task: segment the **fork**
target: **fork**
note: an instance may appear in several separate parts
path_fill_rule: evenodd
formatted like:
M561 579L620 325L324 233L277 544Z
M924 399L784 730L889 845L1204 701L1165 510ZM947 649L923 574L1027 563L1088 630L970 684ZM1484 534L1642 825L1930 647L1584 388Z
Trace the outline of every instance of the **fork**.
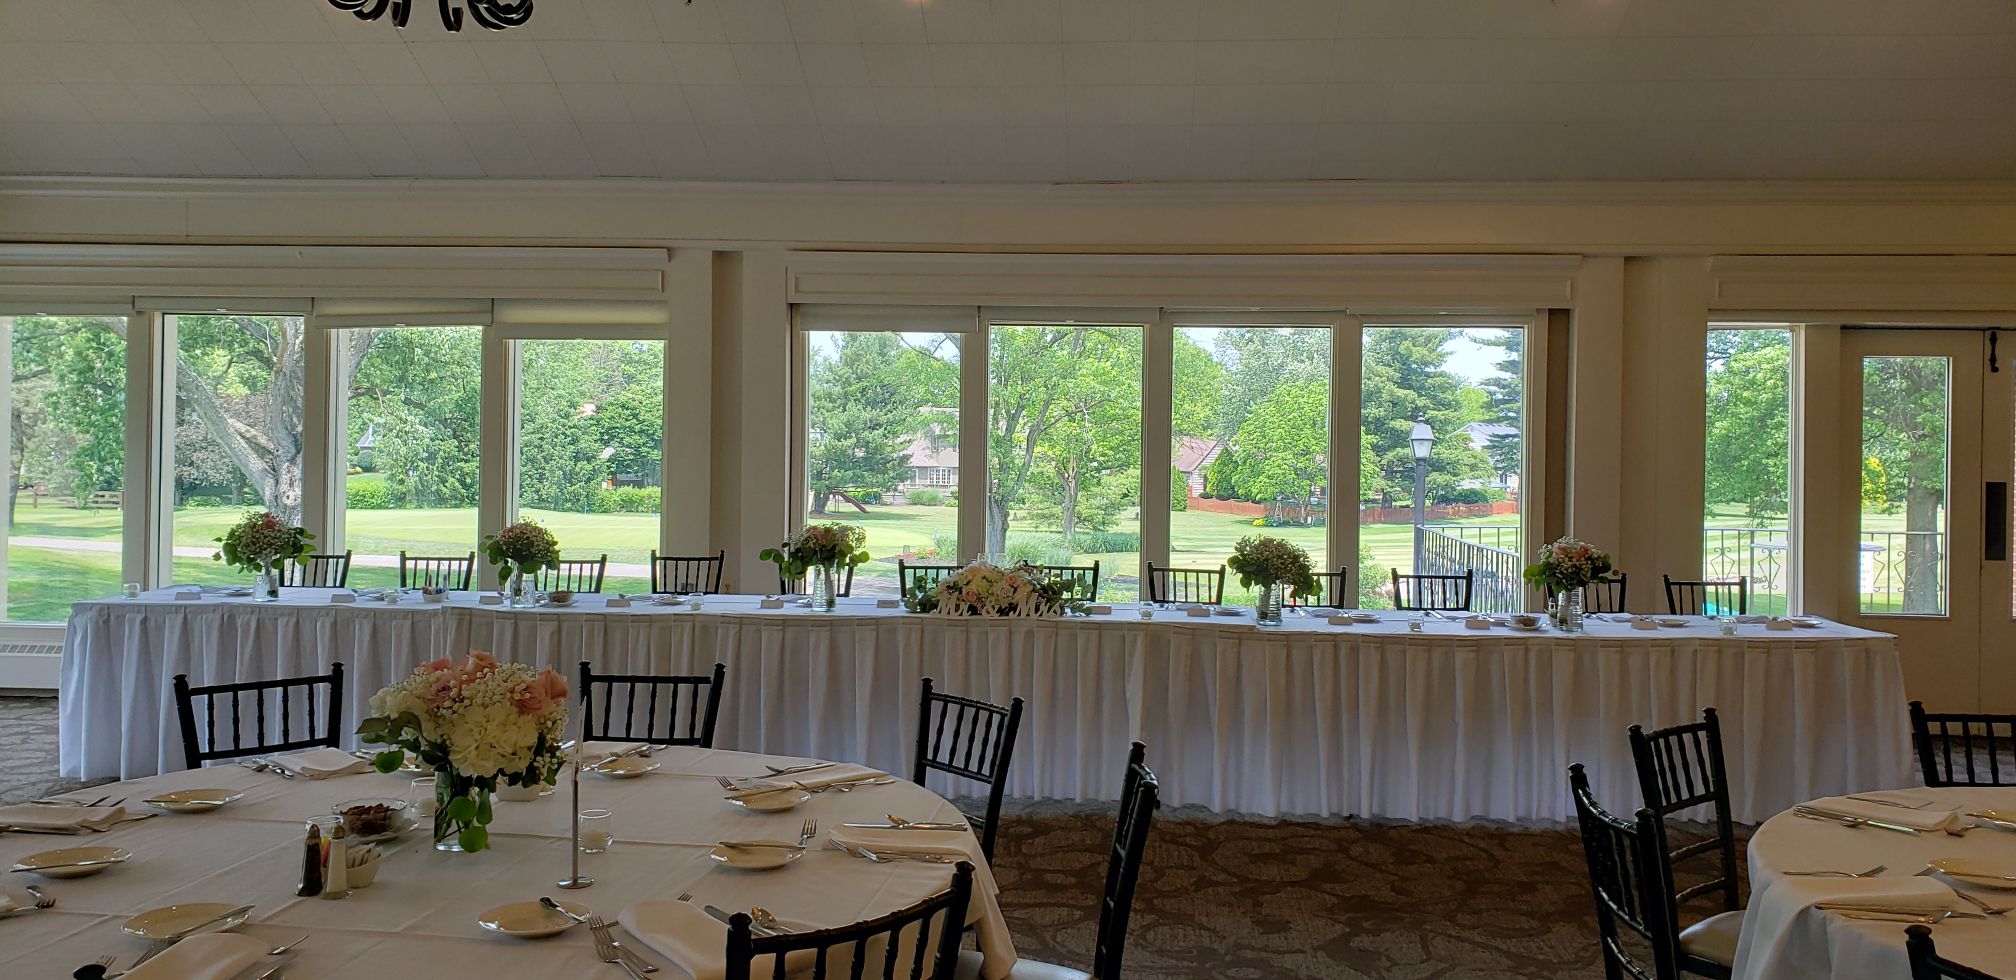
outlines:
M1957 888L1953 888L1954 894L1963 900L1974 906L1987 916L2002 915L2012 911L2012 908L1991 906L1986 902ZM1915 874L1928 877L1933 875L1936 869L1928 866Z
M1851 872L1827 870L1801 871L1784 871L1779 873L1788 876L1801 876L1855 878L1875 877L1888 869L1886 865L1879 865L1865 871L1859 872Z
M799 839L799 845L803 848L818 832L818 823L816 819L807 819L802 823Z
M591 918L590 931L598 959L603 962L617 965L636 980L644 980L644 974L640 972L622 957L610 938L601 930L596 929L594 923L599 922L599 916Z
M644 960L637 954L629 950L619 941L615 939L608 923L598 914L590 912L588 923L591 933L617 953L626 968L632 968L643 973L657 972L658 967Z
M26 890L34 899L34 908L40 910L56 906L56 901L45 894L39 886L29 885Z

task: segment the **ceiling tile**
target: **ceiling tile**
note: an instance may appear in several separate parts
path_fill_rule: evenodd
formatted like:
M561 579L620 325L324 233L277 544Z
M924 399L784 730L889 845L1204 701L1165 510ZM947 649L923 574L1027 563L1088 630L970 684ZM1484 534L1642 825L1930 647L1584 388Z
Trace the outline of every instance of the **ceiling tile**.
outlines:
M732 3L720 4L717 9L725 39L731 42L754 43L786 43L792 40L790 23L781 0L736 0Z
M504 122L464 123L457 126L465 142L483 165L485 176L493 178L534 178L544 176L544 169L533 158L529 147L515 124Z
M489 77L475 46L451 42L431 41L409 44L409 52L418 64L428 83L435 86L484 83Z
M398 85L419 85L429 83L406 44L392 42L354 43L347 45L349 54L361 77L375 84Z
M574 84L562 83L558 89L572 119L581 123L614 123L629 124L631 120L623 87L615 84Z
M334 121L327 113L313 88L303 85L288 86L262 86L252 90L269 119L285 120L288 125L333 125Z
M486 43L475 47L479 60L484 68L489 82L500 85L551 83L553 78L537 45L529 42L504 41L497 43Z
M224 85L200 85L190 87L194 95L202 102L212 121L222 125L246 125L272 122L250 88Z
M857 44L800 44L797 49L806 84L818 87L867 85L870 80L862 46Z
M305 161L314 176L326 178L348 178L369 177L370 170L336 125L322 126L284 126L282 130L286 138Z
M738 44L729 45L742 83L751 86L776 85L804 85L805 78L798 61L796 48L789 44Z
M617 82L628 84L673 84L680 80L667 46L658 42L617 42L604 44L603 53Z
M731 46L727 44L705 43L680 43L668 45L668 53L680 82L687 85L704 84L737 84L742 81Z
M610 84L616 81L613 71L603 53L603 44L592 41L547 41L539 43L539 50L554 81L564 83Z
M691 128L694 124L693 116L687 105L682 87L673 85L627 85L622 87L623 97L631 118L639 127L656 128Z
M863 39L856 22L854 5L846 0L783 0L793 40L800 44L853 43Z
M899 0L825 0L836 6L851 6L860 41L871 43L923 43L928 39L925 25L924 4Z

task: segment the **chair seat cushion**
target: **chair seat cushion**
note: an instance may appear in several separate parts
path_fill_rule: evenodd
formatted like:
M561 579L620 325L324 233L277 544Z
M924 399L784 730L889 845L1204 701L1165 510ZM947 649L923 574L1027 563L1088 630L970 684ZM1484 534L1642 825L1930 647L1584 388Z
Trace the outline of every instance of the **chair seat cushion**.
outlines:
M1741 910L1720 913L1689 926L1679 934L1679 943L1683 952L1724 966L1733 965L1744 914Z
M1092 980L1090 975L1078 970L1020 958L1007 980ZM955 980L977 980L981 975L982 955L976 951L961 951Z

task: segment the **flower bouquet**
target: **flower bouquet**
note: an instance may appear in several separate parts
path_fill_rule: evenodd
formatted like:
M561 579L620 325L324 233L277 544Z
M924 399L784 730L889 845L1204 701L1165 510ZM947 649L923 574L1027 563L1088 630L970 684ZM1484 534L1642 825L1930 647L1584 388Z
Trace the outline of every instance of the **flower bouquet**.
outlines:
M1247 536L1237 542L1227 565L1245 588L1260 587L1256 609L1257 621L1264 624L1280 624L1284 588L1298 596L1311 595L1317 590L1312 560L1305 550L1281 538L1262 536Z
M280 567L287 560L303 561L310 552L309 543L315 536L302 527L286 525L270 511L249 512L222 536L215 540L222 546L211 558L256 576L255 593L260 601L277 601Z
M807 579L812 609L822 611L834 608L836 592L834 580L836 569L843 566L851 568L870 560L865 548L866 532L861 526L836 523L809 524L779 547L766 549L759 553L759 559L777 564L782 580Z
M500 589L505 590L512 606L530 606L535 601L528 586L527 577L542 569L558 570L559 566L559 543L551 531L529 519L519 521L483 539L482 550L490 564L497 566Z
M1027 561L1005 568L983 561L975 561L938 582L935 586L919 585L908 599L911 611L949 616L1022 617L1058 616L1076 604L1071 598L1072 593L1065 582L1045 576Z
M1553 615L1560 628L1571 631L1579 630L1582 606L1582 589L1611 572L1613 567L1610 556L1571 536L1565 536L1540 548L1536 561L1524 568L1523 577L1530 585L1550 590L1557 595L1559 604Z
M389 746L374 757L375 769L387 773L399 770L409 752L437 774L433 836L437 849L479 852L488 846L487 827L492 815L491 795L500 784L523 786L554 784L563 761L560 747L567 720L568 682L548 667L535 672L527 665L498 663L488 652L474 652L460 665L445 657L419 666L410 676L377 692L370 701L371 714L356 729L365 743Z

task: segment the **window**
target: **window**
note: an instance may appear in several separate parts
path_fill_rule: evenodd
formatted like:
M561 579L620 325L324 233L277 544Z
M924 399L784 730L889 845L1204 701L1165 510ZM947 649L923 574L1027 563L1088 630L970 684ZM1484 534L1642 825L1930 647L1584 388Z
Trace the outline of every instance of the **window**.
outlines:
M175 366L173 453L173 580L178 583L243 583L244 575L210 559L218 538L248 510L268 509L289 523L301 523L303 495L304 320L301 316L222 314L171 316Z
M853 523L865 528L871 561L855 570L853 595L898 596L897 561L952 564L962 557L958 541L959 405L959 336L945 333L870 331L818 331L806 333L808 359L805 521Z
M0 618L18 621L62 621L72 602L116 592L123 580L121 562L123 532L126 320L121 318L32 316L0 319L12 368L5 397L10 415L8 545L0 579Z
M1862 501L1860 528L1861 573L1859 606L1862 612L1914 615L1945 615L1947 607L1947 566L1949 431L1952 404L1951 363L1939 356L1872 356L1863 358Z
M336 333L336 354L343 377L344 429L338 450L344 463L344 547L354 553L349 583L352 587L397 586L400 551L421 555L462 555L477 547L482 328L470 327L342 329Z
M1005 560L1048 565L1101 565L1100 596L1129 602L1139 595L1142 327L1128 325L995 323L990 328L988 411L988 492L985 552Z
M1392 605L1390 572L1435 574L1474 572L1473 609L1508 612L1525 606L1521 573L1527 557L1521 542L1520 503L1524 448L1524 329L1516 326L1369 326L1363 331L1360 476L1360 602L1374 607Z
M1790 520L1790 460L1792 337L1786 326L1718 326L1708 331L1706 357L1706 414L1704 460L1703 576L1712 579L1747 578L1752 613L1778 615L1788 611L1795 539Z
M604 591L631 593L650 592L649 556L659 540L663 462L665 343L651 340L530 340L519 342L518 516L539 521L558 536L564 560L609 556ZM494 587L495 572L486 569L486 587Z
M1318 571L1336 571L1326 548L1329 495L1329 424L1332 332L1324 327L1178 327L1173 336L1171 511L1169 565L1181 568L1214 568L1226 562L1240 537L1262 534L1284 538L1308 550ZM1228 572L1227 602L1248 603L1254 596Z

